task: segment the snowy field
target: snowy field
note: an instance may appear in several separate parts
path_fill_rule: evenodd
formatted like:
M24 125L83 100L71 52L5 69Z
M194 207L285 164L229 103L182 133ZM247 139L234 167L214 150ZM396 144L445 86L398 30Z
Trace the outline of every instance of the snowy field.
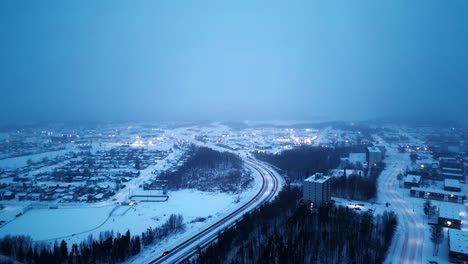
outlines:
M168 202L139 202L132 206L121 206L117 203L127 201L130 195L160 194L156 192L145 191L140 188L143 182L154 176L151 171L161 171L174 167L184 153L183 149L174 148L173 152L167 157L141 171L141 176L126 183L127 187L121 190L110 199L96 203L68 203L19 201L15 199L3 202L5 208L0 211L0 238L9 235L26 235L31 236L33 240L49 243L64 239L70 244L86 241L90 235L97 239L101 232L111 231L123 233L130 229L132 235L140 234L148 229L162 225L172 214L179 214L183 215L186 232L166 239L174 243L187 236L192 235L248 201L260 189L261 177L254 171L253 186L240 194L212 193L189 190L170 191ZM235 138L229 127L219 124L214 124L207 127L182 127L166 130L151 142L142 141L140 135L144 135L143 130L133 129L135 133L122 130L121 136L127 140L138 139L130 147L141 147L149 149L168 151L178 144L195 143L201 143L193 139L195 134L208 134L211 140L207 145L221 151L227 151L223 148L217 147L217 143L225 137ZM72 151L80 151L72 145L66 145L66 149L19 157L0 160L0 168L7 169L14 169L26 166L29 159L34 162L39 161L44 158L53 159ZM101 150L108 150L122 144L115 142L101 142L93 141L91 152L95 153ZM236 137L241 142L248 143L251 139L250 135L239 133ZM260 137L269 142L274 136L267 133ZM114 183L105 181L96 185L110 185ZM246 157L247 150L236 153ZM53 170L54 166L39 169L42 170ZM34 209L26 210L30 204L34 204ZM58 207L57 209L49 209L49 206ZM278 129L280 134L284 133L282 129ZM54 184L47 182L42 182L40 184Z
M140 234L150 227L155 227L164 223L171 214L182 214L184 218L184 223L189 223L198 218L207 218L205 222L211 219L215 219L239 205L236 201L237 195L232 194L199 192L194 190L171 191L168 202L141 202L136 205L130 206L111 205L93 208L86 207L80 208L36 209L30 210L21 216L6 224L0 228L0 236L11 235L29 235L36 241L52 242L63 239L70 243L78 243L87 239L90 234L97 238L100 232L109 231L124 233L128 230L133 234ZM246 192L240 196L239 204L246 200L251 192ZM202 222L198 227L204 226Z
M29 159L33 161L38 161L44 158L48 158L51 159L61 155L63 155L73 150L74 149L66 149L64 150L52 151L43 153L24 156L11 158L3 159L0 160L0 168L7 169L14 169L26 166Z
M104 206L106 207L91 208L75 208L53 209L37 209L29 210L21 216L0 228L0 236L11 235L26 235L31 236L35 241L55 239L61 239L65 237L71 236L94 229L106 221L110 213L115 206Z

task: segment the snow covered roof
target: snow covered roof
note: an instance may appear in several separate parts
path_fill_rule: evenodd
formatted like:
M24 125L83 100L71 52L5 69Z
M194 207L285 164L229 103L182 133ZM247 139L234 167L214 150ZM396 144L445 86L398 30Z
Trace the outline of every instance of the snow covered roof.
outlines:
M328 176L323 176L323 174L321 173L317 173L311 176L304 180L307 182L319 183L323 183L330 179L330 177Z
M455 172L460 172L461 174L462 170L461 168L455 168L445 167L440 168L443 170Z
M444 205L439 207L439 217L445 218L448 219L460 220L460 213L459 209L451 204L449 205Z
M366 158L366 154L364 153L350 153L349 156L349 161L353 163L360 162L365 162Z
M468 232L466 231L451 229L449 232L449 239L450 251L455 252L463 253L464 254L468 254Z
M440 157L439 160L448 161L456 161L456 158L450 157Z
M381 153L381 150L377 147L373 147L375 146L371 147L368 147L368 151L374 153Z
M454 179L445 179L444 182L444 186L446 187L457 188L461 188L460 183L458 180Z
M407 176L406 176L404 181L408 183L419 183L421 178L421 176L408 174Z
M464 176L461 174L451 173L443 172L442 175L446 176L459 177L460 177L460 178Z

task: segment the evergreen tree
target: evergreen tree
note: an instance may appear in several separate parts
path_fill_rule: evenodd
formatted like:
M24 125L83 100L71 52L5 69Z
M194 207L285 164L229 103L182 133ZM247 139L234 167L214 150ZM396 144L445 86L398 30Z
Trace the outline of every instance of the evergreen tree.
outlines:
M60 244L60 258L62 261L67 259L68 257L68 249L67 244L65 240L62 240Z
M437 225L432 225L431 228L431 240L433 243L433 256L438 256L439 245L441 244L444 238L443 230L441 226Z
M429 199L425 199L427 200L424 203L423 210L425 215L429 216L428 217L429 219L431 209L432 207L431 201Z

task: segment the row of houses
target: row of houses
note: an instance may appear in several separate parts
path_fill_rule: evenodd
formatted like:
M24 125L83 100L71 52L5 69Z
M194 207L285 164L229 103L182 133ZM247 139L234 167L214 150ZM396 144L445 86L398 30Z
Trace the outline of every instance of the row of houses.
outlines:
M124 183L140 175L139 169L143 169L150 164L154 164L155 160L164 159L168 156L168 151L155 151L141 148L117 147L107 151L68 153L54 159L45 159L13 171L5 171L1 173L2 178L9 184L0 184L0 199L9 200L16 199L20 201L26 200L37 201L55 201L70 202L85 201L90 202L105 199L113 195L114 191L123 187ZM117 168L111 164L116 162L120 165ZM59 164L55 159L63 159ZM92 193L84 191L93 189Z
M37 201L60 202L94 202L104 200L114 195L115 193L115 187L110 185L104 187L96 185L91 185L87 186L83 185L79 186L73 185L52 185L50 186L43 184L39 187L33 188L26 191L10 190L4 190L0 191L0 200L11 200L15 199L19 201Z

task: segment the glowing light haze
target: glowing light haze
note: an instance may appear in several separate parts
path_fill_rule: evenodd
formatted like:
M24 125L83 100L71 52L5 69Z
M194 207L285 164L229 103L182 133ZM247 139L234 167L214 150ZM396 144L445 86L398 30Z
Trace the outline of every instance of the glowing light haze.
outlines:
M362 119L383 116L418 115L425 114L436 117L449 116L465 120L467 114L468 82L468 1L276 1L30 1L0 1L0 88L0 122L7 123L30 121L170 120L312 119L318 116L339 119Z

